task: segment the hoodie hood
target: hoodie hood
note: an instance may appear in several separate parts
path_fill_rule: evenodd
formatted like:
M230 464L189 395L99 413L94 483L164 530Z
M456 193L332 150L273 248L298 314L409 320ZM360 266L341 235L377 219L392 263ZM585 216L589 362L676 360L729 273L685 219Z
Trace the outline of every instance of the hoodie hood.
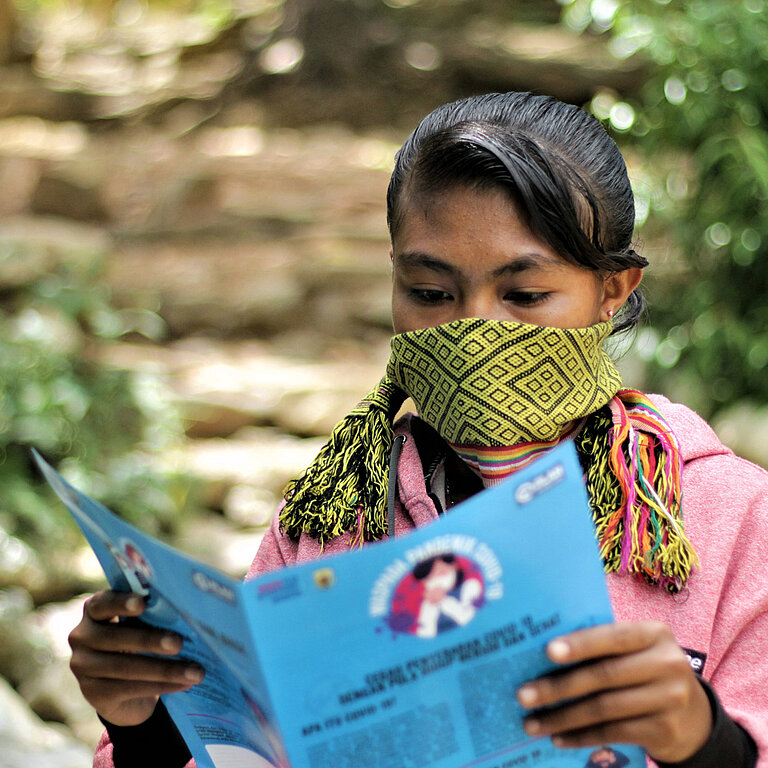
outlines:
M713 429L696 413L685 405L674 403L662 395L651 394L647 397L657 406L660 412L673 429L679 440L682 460L685 463L708 456L721 455L729 455L734 452L722 444Z

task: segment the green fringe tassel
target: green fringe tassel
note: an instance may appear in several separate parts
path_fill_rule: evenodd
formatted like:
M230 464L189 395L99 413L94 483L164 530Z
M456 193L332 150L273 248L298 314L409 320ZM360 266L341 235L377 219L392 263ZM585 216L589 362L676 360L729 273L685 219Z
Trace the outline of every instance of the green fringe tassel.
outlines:
M653 506L648 505L644 526L641 521L643 516L637 508L628 516L616 514L627 504L619 479L611 469L610 459L612 418L610 409L606 407L591 415L575 441L583 471L598 543L606 572L626 572L643 577L648 584L658 584L671 593L681 591L698 560L694 550L684 533L679 505L672 505L669 511L680 525L676 526L664 520ZM667 497L668 480L664 472L664 463L661 448L657 446L655 473L649 481L660 497ZM624 551L627 519L629 520L632 545L628 565L627 555ZM626 460L627 446L622 445Z
M575 439L575 444L582 468L585 474L585 483L598 542L603 541L610 514L621 507L623 498L621 484L611 469L610 462L610 432L612 425L612 417L609 409L605 407L594 413L587 419L586 423ZM602 547L601 552L606 572L619 571L621 566L621 547L624 531L623 521L619 523L610 547Z
M280 529L293 539L298 539L303 532L320 541L321 546L337 536L352 533L352 546L362 546L364 542L382 539L387 533L387 517L388 463L394 437L392 425L395 414L407 396L386 378L369 395L334 428L329 440L306 471L288 484L285 490L286 503L280 514Z

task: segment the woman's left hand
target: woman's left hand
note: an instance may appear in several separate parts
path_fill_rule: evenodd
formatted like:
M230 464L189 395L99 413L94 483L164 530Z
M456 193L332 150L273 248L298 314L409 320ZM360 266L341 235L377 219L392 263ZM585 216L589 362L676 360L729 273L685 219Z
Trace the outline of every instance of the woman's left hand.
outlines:
M706 742L712 729L712 714L708 698L667 625L655 622L638 622L600 625L556 638L547 645L548 657L556 663L581 665L524 684L517 692L518 702L527 709L556 706L554 710L536 712L525 720L526 733L533 736L551 735L557 747L583 747L614 743L630 743L642 746L652 758L666 762L678 762L693 756Z

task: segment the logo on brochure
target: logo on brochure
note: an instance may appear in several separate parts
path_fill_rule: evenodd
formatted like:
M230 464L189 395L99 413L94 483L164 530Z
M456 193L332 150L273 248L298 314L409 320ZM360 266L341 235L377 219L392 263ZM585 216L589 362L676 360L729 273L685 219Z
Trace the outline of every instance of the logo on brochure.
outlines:
M119 568L126 580L132 592L142 595L148 595L153 577L153 571L149 562L138 547L131 541L127 539L121 539L118 548L110 544L107 545Z
M257 592L257 599L262 600L266 599L273 603L275 603L298 597L302 594L298 579L295 575L286 577L281 575L281 577L276 579L259 584Z
M313 572L313 580L316 586L321 589L328 589L334 586L336 579L335 573L333 569L328 567L317 570Z
M498 559L489 546L473 537L464 535L443 535L405 552L403 556L389 565L374 584L369 601L369 614L373 617L381 617L388 628L395 633L409 634L424 638L431 638L457 627L468 625L488 601L503 597L502 569Z
M559 463L528 481L522 483L515 489L514 496L516 502L522 506L530 502L537 496L547 491L554 486L565 480L566 474L565 466Z
M218 598L230 604L234 604L236 600L234 591L227 585L202 572L195 570L192 575L192 582L199 590Z

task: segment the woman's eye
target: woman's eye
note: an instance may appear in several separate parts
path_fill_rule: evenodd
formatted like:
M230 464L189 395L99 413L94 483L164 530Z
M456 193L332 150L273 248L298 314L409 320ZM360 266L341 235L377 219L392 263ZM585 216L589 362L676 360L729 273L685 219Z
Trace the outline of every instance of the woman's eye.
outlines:
M437 304L452 300L452 295L444 291L433 289L412 289L410 293L413 298L424 304Z
M532 306L540 303L546 300L550 294L546 292L513 291L505 295L505 300L510 301L522 306Z

